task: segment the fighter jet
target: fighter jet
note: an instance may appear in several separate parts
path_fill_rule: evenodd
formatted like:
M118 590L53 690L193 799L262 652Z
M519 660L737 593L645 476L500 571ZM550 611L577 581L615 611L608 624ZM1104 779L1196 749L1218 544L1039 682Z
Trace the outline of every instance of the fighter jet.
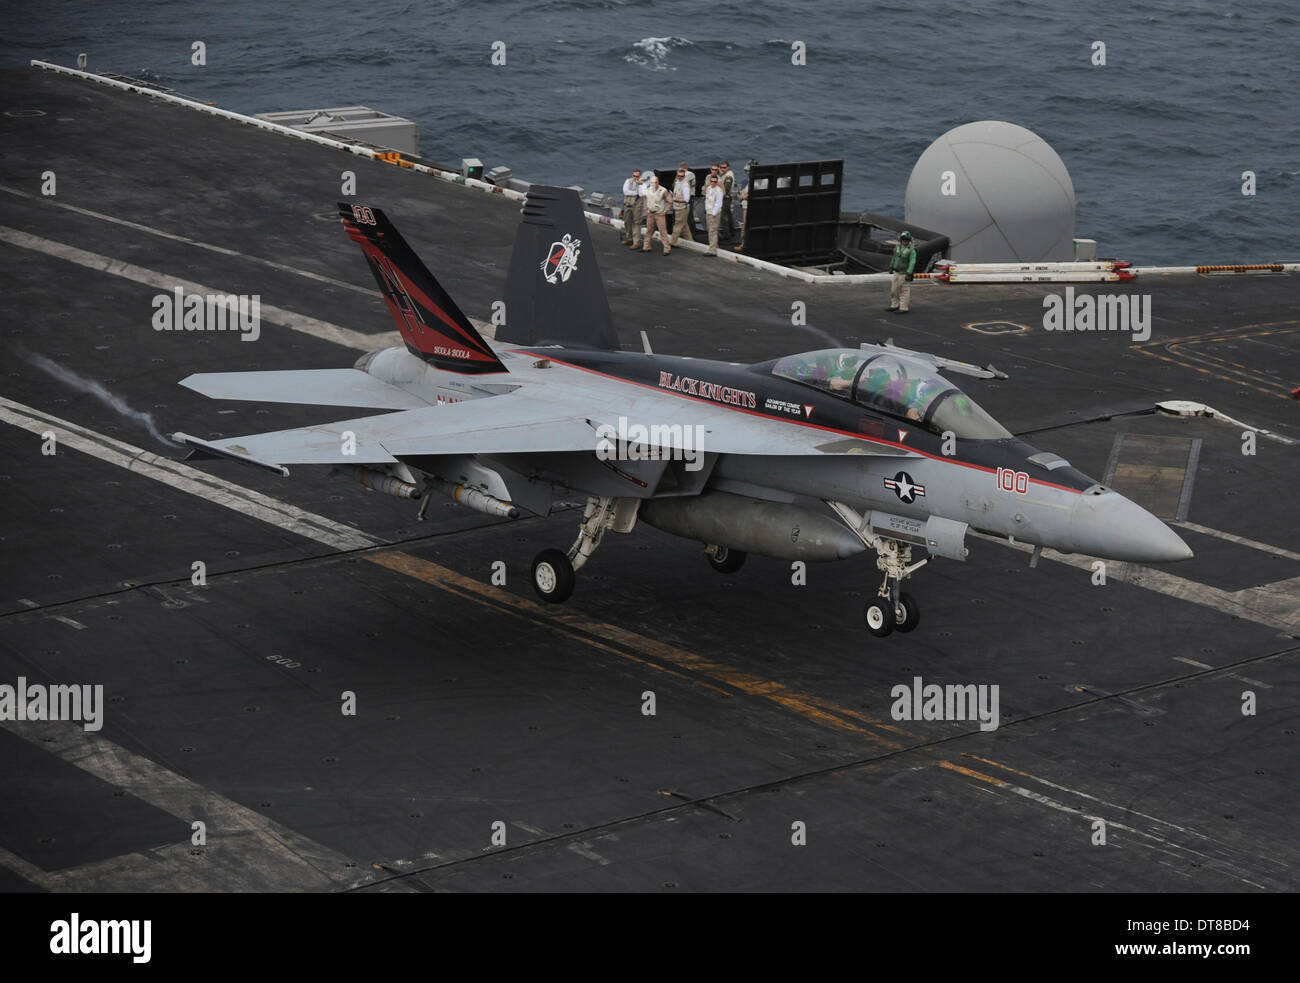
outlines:
M916 629L921 609L902 584L934 556L964 561L970 530L1069 553L1143 562L1180 561L1193 555L1183 541L1155 516L1046 451L1015 437L945 376L1006 377L993 369L898 347L889 342L802 352L752 365L655 354L643 334L643 351L621 351L580 200L572 189L533 186L522 211L504 294L504 321L490 342L476 329L379 208L341 202L338 210L347 235L360 246L405 344L366 354L350 369L195 374L180 384L213 398L388 410L392 412L303 428L210 441L176 433L194 457L230 458L288 476L287 465L332 465L374 490L427 503L439 495L495 517L548 516L559 504L586 498L576 540L567 550L545 548L532 561L532 587L545 602L564 602L607 532L631 533L640 522L702 544L709 563L722 574L736 573L749 553L793 561L833 561L874 550L883 581L865 607L866 628L877 637Z

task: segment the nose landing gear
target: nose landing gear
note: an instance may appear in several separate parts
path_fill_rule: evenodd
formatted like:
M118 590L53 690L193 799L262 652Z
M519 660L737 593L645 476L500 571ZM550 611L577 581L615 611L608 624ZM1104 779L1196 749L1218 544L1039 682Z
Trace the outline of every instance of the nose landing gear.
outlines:
M901 591L902 581L928 562L928 557L912 564L910 545L873 536L878 542L871 544L878 554L877 566L885 573L884 581L877 592L877 597L867 603L865 615L868 630L875 636L884 637L896 630L905 633L910 632L918 626L920 617L919 606L912 594Z
M839 502L826 502L857 536L878 554L877 567L885 574L884 579L874 598L866 603L865 616L868 631L878 637L884 637L896 630L905 633L910 632L918 626L920 617L919 605L911 594L901 590L902 582L927 563L930 557L912 563L912 544L884 537L873 531L869 522L851 507Z
M879 637L885 637L895 630L904 633L912 631L919 623L919 607L914 597L906 592L900 592L896 603L891 604L887 597L871 601L866 606L865 619L869 632Z

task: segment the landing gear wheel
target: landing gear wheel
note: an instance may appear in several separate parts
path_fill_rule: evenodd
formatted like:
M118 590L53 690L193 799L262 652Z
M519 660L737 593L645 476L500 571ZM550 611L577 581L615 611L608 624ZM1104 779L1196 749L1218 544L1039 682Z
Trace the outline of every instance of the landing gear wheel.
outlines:
M542 600L551 603L561 603L570 597L576 584L576 577L573 566L567 555L557 549L548 549L540 552L532 563L532 578L535 591Z
M904 591L899 597L896 607L896 619L895 630L904 633L910 632L918 626L920 616L919 607L914 597Z
M715 551L706 555L711 567L720 573L729 574L737 571L744 565L747 555L744 551L723 547L715 547Z
M877 637L886 637L895 629L896 617L894 607L882 599L878 598L868 603L866 608L865 617L868 630Z
M906 634L918 626L920 614L917 602L911 595L901 591L903 582L929 562L930 557L924 557L917 562L912 562L912 546L908 543L888 538L875 530L869 521L871 513L864 516L847 504L831 500L825 501L864 545L877 553L877 569L884 574L883 582L866 609L867 628L876 636L887 636L895 629Z

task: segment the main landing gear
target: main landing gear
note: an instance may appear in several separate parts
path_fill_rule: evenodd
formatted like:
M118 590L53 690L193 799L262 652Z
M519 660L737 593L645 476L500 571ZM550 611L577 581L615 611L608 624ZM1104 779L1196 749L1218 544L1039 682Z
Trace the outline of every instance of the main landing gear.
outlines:
M566 554L556 549L546 549L537 554L532 565L532 577L535 590L541 599L553 603L561 603L570 597L576 584L576 574L574 565Z
M839 502L826 502L858 537L878 554L877 567L885 574L884 579L874 598L866 603L865 618L867 629L876 637L884 637L896 630L905 633L910 632L918 626L920 617L919 605L912 595L901 590L902 582L928 562L928 557L913 563L911 544L886 538L874 532L864 517L851 507Z
M542 600L551 603L562 603L571 596L576 584L576 573L597 549L606 531L630 532L635 524L639 500L608 496L588 498L577 539L566 553L555 549L541 550L532 563L532 580L535 591Z

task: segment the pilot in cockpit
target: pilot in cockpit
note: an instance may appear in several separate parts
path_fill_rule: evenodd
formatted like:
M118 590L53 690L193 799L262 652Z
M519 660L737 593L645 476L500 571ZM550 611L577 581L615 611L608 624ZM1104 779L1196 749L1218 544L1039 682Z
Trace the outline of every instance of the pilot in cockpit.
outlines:
M864 402L913 421L922 421L922 415L917 406L919 391L924 380L893 372L884 367L868 369L858 391L865 397Z
M811 361L806 381L821 388L834 392L842 392L850 388L862 358L853 352L827 352L819 355Z

